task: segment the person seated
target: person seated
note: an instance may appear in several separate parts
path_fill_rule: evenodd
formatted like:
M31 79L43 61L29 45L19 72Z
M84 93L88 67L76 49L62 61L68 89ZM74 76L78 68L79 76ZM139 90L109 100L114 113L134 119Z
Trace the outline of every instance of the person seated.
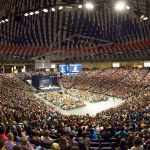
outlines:
M6 130L4 124L0 124L0 140L1 138L4 142L8 141L8 138L5 133Z
M69 149L72 150L80 150L78 146L73 146Z
M92 128L90 131L90 139L95 140L99 139L98 138L98 137L95 130Z
M89 146L90 140L87 136L87 132L86 134L85 130L82 134L82 136L79 140L79 141L81 148L83 144L86 148L88 150Z
M126 140L125 139L121 139L121 142L120 140L119 147L115 150L128 150L128 148L126 144Z
M52 150L60 150L60 147L58 143L53 143L51 147Z
M52 144L54 140L51 138L50 137L50 133L48 129L47 131L46 129L45 134L42 141L44 142L42 143L51 144Z
M144 149L143 145L142 138L138 137L136 137L134 141L134 146L130 149L133 150L143 150Z
M9 140L5 142L5 146L7 150L12 150L13 148L16 144L13 140L14 140L14 137L12 133L8 133L7 135L8 139Z
M69 136L69 140L68 141L69 145L73 145L71 146L76 145L79 143L74 140L74 135L72 134L70 135Z
M127 138L127 134L125 130L124 131L124 127L122 127L121 130L116 133L116 137L121 138L121 139L124 138L126 139Z
M40 141L41 139L39 135L39 132L37 130L33 131L33 133L32 140L35 141Z
M70 148L70 146L66 138L65 137L61 137L59 141L60 149L61 150L69 150Z
M1 138L0 141L0 150L6 150L4 142Z
M21 146L23 150L35 150L26 137L25 136L21 138Z

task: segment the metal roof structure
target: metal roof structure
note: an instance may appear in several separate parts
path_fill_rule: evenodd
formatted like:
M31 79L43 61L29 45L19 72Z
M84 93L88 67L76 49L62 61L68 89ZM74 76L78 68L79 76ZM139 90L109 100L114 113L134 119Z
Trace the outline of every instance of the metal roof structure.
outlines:
M79 0L71 0L70 4L63 0L0 0L0 62L21 61L25 61L47 54L53 53L53 60L61 60L62 58L69 61L78 60L84 61L85 60L103 60L146 59L150 59L150 0L126 0L126 2L130 8L122 12L116 12L114 9L114 5L118 0L92 0L95 6L94 10L87 10L84 8L78 8L79 4L85 3L85 1ZM47 8L48 12L42 10ZM143 17L148 17L144 21ZM59 9L60 5L64 8Z

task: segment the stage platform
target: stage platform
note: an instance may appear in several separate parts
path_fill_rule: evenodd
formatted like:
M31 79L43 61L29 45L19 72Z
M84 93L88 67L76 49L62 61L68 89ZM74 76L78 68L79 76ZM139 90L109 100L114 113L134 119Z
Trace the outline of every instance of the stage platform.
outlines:
M39 90L44 91L57 91L61 90L61 88L57 86L50 86L46 87L40 87Z

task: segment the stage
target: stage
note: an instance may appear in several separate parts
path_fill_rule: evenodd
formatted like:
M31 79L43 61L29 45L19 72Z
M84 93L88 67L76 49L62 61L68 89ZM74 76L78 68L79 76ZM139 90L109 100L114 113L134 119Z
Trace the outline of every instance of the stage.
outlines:
M39 90L44 91L57 91L61 90L61 88L57 86L53 86L55 85L51 86L50 85L47 87L40 87Z

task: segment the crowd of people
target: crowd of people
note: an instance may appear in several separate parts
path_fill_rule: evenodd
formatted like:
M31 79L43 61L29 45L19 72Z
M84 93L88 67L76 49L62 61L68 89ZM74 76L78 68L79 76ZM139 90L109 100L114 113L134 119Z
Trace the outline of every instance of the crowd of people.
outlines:
M54 104L54 105L59 107L64 110L68 110L76 108L85 106L84 101L79 99L76 97L76 98L71 96L68 94L67 94L60 92L45 92L43 96L43 97L51 103Z
M12 88L14 87L18 89L20 89L26 91L32 91L32 90L31 86L29 86L16 76L17 75L11 74L4 74L6 75L1 74L1 81L3 85L6 85Z
M35 97L33 92L28 90L21 81L18 85L19 80L13 79L11 81L3 76L0 75L0 143L0 149L5 150L35 150L43 149L62 150L88 150L93 148L108 149L125 150L129 149L134 150L150 150L150 105L149 101L144 101L144 96L148 94L150 90L149 86L150 76L149 70L145 69L145 71L135 70L130 70L130 74L123 78L120 82L116 87L122 86L122 92L125 82L131 92L131 86L136 89L130 97L127 98L123 104L115 108L110 109L99 113L95 116L89 116L88 114L83 116L68 116L61 114L56 111L51 107L42 102L36 97ZM102 77L102 81L106 78ZM127 93L125 91L122 95ZM118 70L116 69L113 74ZM109 81L109 87L111 82ZM138 88L134 87L138 85Z
M69 94L81 100L82 100L94 103L95 102L105 101L108 100L108 96L100 94L87 91L75 89L68 89L67 92Z
M86 76L89 76L91 71L82 71L84 72L80 72L77 76L63 76L63 78L61 80L63 84L63 87L66 88L72 88L70 87L74 86L82 80L80 79L85 79Z
M45 75L57 76L57 73L52 71L33 71L31 72L20 72L15 74L17 77L21 79L32 78L33 75L42 75L40 74Z
M135 94L136 93L145 89L145 86L149 85L150 79L150 70L147 68L138 69L128 68L109 68L105 69L100 69L92 71L87 75L87 72L86 74L82 73L82 77L81 74L78 78L80 77L80 82L76 83L75 84L74 79L71 78L73 77L66 77L71 79L69 81L69 84L71 84L73 85L69 87L72 87L74 89L96 93L105 95L118 97L122 99L125 99ZM64 84L67 84L67 81L65 81L66 83Z

